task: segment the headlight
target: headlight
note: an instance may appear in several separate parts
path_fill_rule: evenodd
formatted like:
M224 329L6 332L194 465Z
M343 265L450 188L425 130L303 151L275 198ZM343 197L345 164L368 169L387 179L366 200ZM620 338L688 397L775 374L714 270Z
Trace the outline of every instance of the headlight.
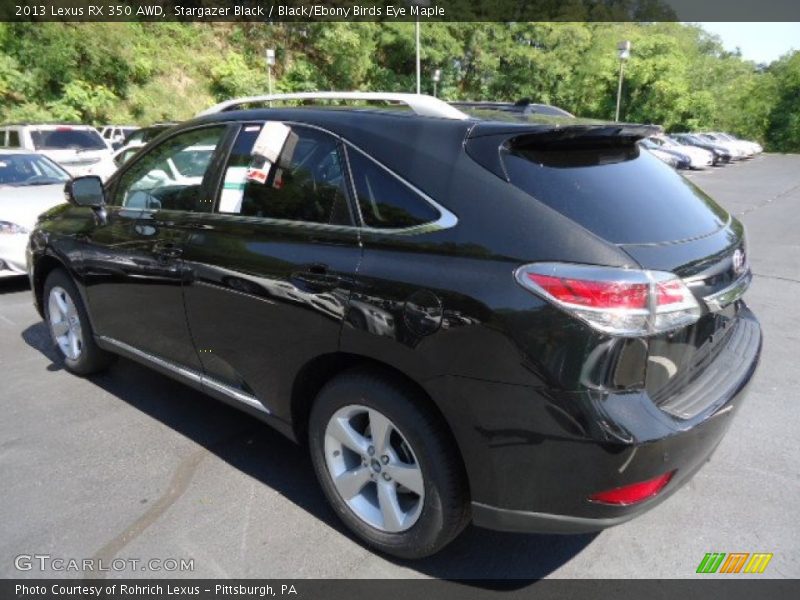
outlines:
M5 234L27 234L31 232L24 227L14 223L4 221L0 221L0 235Z

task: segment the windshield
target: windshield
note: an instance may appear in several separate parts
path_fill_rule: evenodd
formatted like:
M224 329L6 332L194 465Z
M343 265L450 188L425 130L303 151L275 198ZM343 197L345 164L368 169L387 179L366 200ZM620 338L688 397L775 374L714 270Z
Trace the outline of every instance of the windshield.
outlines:
M67 172L46 157L32 154L0 154L0 185L17 186L43 185L63 183L70 178Z
M32 130L31 135L34 146L37 150L48 149L100 150L106 150L107 147L103 139L97 131L93 129L75 129L68 127L45 130Z
M648 152L639 152L638 145L619 145L550 149L527 146L506 148L503 152L503 161L512 184L604 239L617 244L648 244L679 241L703 236L719 229L727 223L727 213L695 186Z

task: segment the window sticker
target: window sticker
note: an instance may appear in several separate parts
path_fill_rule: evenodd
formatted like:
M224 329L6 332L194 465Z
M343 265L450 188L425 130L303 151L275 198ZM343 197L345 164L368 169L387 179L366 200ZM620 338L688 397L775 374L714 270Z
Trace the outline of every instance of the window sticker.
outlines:
M226 172L220 199L219 211L227 213L240 213L246 183L249 178L249 169L246 167L229 167Z

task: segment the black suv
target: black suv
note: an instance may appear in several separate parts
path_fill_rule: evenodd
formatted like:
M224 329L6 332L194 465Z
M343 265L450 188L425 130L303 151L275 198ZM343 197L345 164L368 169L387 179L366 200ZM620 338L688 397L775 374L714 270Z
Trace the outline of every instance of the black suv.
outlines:
M616 124L494 122L474 119L430 97L394 94L384 98L409 104L412 111L353 106L240 109L260 99L233 100L162 134L103 185L94 177L76 178L65 187L69 202L44 213L31 237L28 262L35 301L70 372L85 376L108 366L115 354L141 362L266 421L293 440L308 445L319 482L335 512L357 536L382 551L402 557L422 557L443 548L471 520L483 527L516 531L579 533L618 524L646 511L678 489L706 462L726 431L757 366L761 345L760 326L741 298L751 280L742 225L701 191L635 143L658 128ZM382 99L381 94L328 94L319 97ZM314 99L314 94L294 94L286 99Z

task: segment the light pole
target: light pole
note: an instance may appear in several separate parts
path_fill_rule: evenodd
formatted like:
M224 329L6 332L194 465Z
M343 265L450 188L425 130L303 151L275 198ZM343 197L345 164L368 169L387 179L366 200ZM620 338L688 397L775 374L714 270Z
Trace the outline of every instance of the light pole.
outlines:
M268 82L268 92L271 96L272 92L272 67L275 63L275 50L271 48L265 50L265 56L267 68ZM272 106L272 102L270 100L269 104L270 108Z
M615 118L615 122L619 122L620 115L621 95L623 81L625 61L630 58L631 42L629 41L623 41L618 43L617 48L620 61L620 65L618 85L616 107Z
M430 6L431 2L430 0L409 0L413 12L415 6L416 7L415 32L416 60L416 93L421 95L421 71L420 48L420 32L419 9L421 7L426 7Z
M433 96L437 98L437 85L440 81L441 77L441 70L437 68L434 71L432 79L433 83Z

